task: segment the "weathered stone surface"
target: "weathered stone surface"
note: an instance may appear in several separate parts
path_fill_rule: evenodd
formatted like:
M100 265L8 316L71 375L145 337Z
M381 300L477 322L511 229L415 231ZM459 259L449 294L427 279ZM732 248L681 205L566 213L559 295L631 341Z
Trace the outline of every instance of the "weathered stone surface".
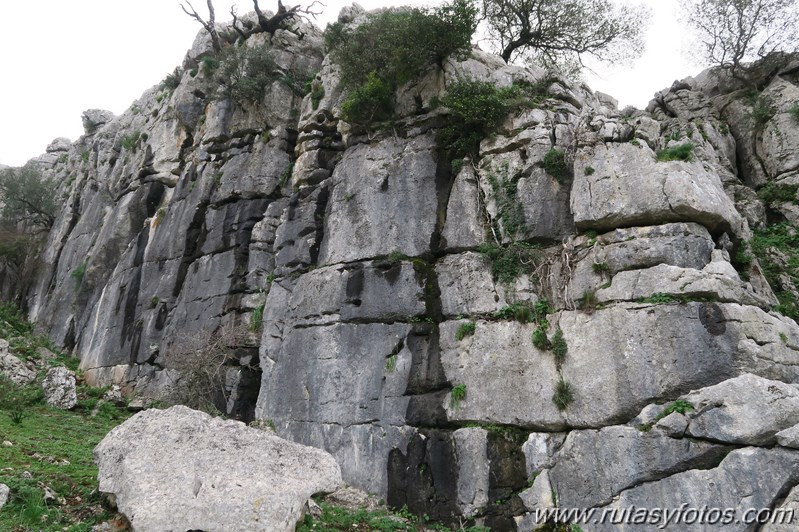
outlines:
M542 510L557 507L553 495L556 493L550 479L549 470L544 470L536 476L531 487L520 493L519 496L524 506L529 512L520 516L516 516L514 520L517 526L518 530L533 530L544 524L545 520L541 518L536 519L535 510Z
M483 255L475 252L468 252L460 254L445 256L436 263L436 272L440 293L442 311L445 317L453 318L462 315L466 316L478 314L493 313L507 304L505 297L506 288L493 281L491 271L489 259Z
M740 279L730 265L730 272L718 273L707 271L717 263L710 263L707 270L700 271L689 268L681 268L664 264L647 269L619 272L614 276L610 287L598 290L596 296L599 302L630 301L647 298L657 293L671 296L696 299L705 298L713 301L738 303L757 306L767 309L771 307L771 302L753 293Z
M462 249L476 247L485 241L485 232L481 215L481 200L477 177L473 171L471 159L464 159L463 167L456 177L447 203L446 220L442 233L442 241L447 249Z
M649 225L666 222L697 222L714 231L724 230L738 235L742 230L742 221L732 202L724 192L718 175L706 171L699 162L656 162L654 153L647 147L628 144L608 144L579 152L576 156L571 201L571 207L577 227L583 229L610 229L640 225ZM591 175L586 175L585 167L595 168Z
M689 423L686 434L694 437L742 445L772 445L776 442L775 433L799 423L799 389L786 383L766 379L750 374L745 374L685 395L684 399L693 405L695 410L688 413Z
M724 446L684 439L674 439L658 431L643 432L635 428L626 426L614 426L597 430L571 431L556 456L556 462L549 475L561 506L585 508L609 504L614 496L628 488L690 469L707 467L716 463L729 449Z
M0 374L4 376L19 385L31 384L36 378L36 372L30 368L21 360L15 356L9 353L9 345L8 341L4 339L0 339Z
M775 115L765 124L759 146L758 153L770 177L775 177L785 173L799 169L799 152L796 148L799 144L799 131L796 120L789 111L799 100L799 86L777 77L759 97L770 99L776 111Z
M562 445L566 437L565 433L531 433L522 447L525 458L527 473L529 478L545 469L551 468L555 463L554 459L558 450Z
M360 144L346 151L332 175L333 186L330 201L330 209L325 217L324 232L319 258L321 264L366 259L397 252L410 256L418 256L430 249L431 237L436 226L438 201L436 161L433 154L434 140L433 135L422 135L407 140L390 137L372 145Z
M781 446L795 449L799 449L799 423L789 428L777 432L775 436L778 444Z
M99 490L114 495L119 509L137 530L293 530L309 497L318 492L333 492L341 483L339 467L328 453L284 440L269 432L249 428L241 422L224 420L177 405L167 410L148 410L140 413L112 430L94 450L94 456L99 468Z
M700 510L704 507L726 509L734 509L740 521L724 524L724 530L752 530L752 525L743 523L742 518L746 510L771 507L780 495L796 483L799 464L799 453L780 449L766 449L749 447L730 452L716 468L704 470L694 470L678 473L662 480L643 484L623 492L607 509L627 508L633 505L637 508L657 508L670 509L691 508ZM707 525L689 524L684 522L673 526L680 530L708 530ZM605 531L618 530L618 525L607 523L603 525L592 525L592 530ZM656 524L637 526L636 530L656 531L663 521Z
M449 395L445 399L445 407L450 420L478 420L486 422L518 425L543 429L558 429L564 427L564 419L551 400L557 380L555 365L550 355L533 347L531 337L533 325L509 321L492 322L477 320L475 334L459 341L455 338L460 321L443 322L440 327L441 360L448 380L455 385L466 385L466 398L461 401L453 401ZM500 387L493 385L499 380L505 384Z
M455 444L458 461L458 505L464 517L472 517L488 504L488 495L490 487L490 467L487 448L488 434L486 430L479 428L465 428L454 431Z
M799 523L799 486L794 486L785 498L775 507L774 512L775 519L773 523L771 522L764 524L760 530L762 532L793 532Z
M110 111L97 109L90 109L83 112L82 117L83 125L86 135L92 135L100 128L111 120L116 116Z
M42 387L47 404L53 407L66 410L73 408L77 403L76 381L74 372L63 367L54 367L48 371L42 383Z

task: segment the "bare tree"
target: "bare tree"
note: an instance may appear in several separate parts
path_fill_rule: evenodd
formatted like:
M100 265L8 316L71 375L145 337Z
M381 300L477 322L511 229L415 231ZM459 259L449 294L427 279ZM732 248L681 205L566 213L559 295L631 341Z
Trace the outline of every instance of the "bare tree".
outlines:
M490 40L501 57L507 62L529 59L549 65L555 65L572 62L582 65L583 56L588 55L605 62L616 62L637 55L642 48L642 31L648 19L649 13L643 6L631 6L617 7L609 0L482 0L482 15Z
M746 80L746 63L765 57L774 52L795 52L799 46L799 2L795 0L682 0L681 6L684 21L696 31L696 37L703 59L712 65L727 69L733 77Z
M258 22L256 26L240 19L234 7L231 6L232 28L243 41L252 34L264 32L273 35L278 29L286 28L288 24L296 19L303 19L318 16L322 12L313 10L318 6L323 6L320 2L315 0L308 6L296 5L292 7L285 7L282 0L278 0L278 8L276 13L270 16L260 9L258 0L252 0ZM207 0L209 15L207 20L203 19L192 6L190 2L186 0L187 7L180 3L182 10L188 15L198 21L211 36L213 48L216 52L220 52L222 47L220 37L216 29L215 18L215 12L212 0Z

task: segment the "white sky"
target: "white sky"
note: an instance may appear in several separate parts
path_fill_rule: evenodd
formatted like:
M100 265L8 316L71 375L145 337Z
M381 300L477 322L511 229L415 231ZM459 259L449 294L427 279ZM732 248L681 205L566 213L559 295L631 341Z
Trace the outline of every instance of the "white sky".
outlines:
M117 0L0 0L0 62L4 74L0 86L0 164L18 166L44 152L47 145L58 136L74 140L82 134L81 113L88 108L108 109L120 115L148 88L158 83L182 61L200 26L181 11L178 0L139 0L124 2ZM605 70L600 77L586 76L589 86L618 98L620 107L630 104L643 109L655 92L670 86L674 80L698 73L701 68L683 60L684 31L675 20L676 0L642 0L653 11L653 23L648 33L647 47L642 57L629 67ZM231 5L236 5L240 14L253 10L250 0L214 0L218 21L228 20ZM323 15L316 22L322 29L327 22L335 20L341 8L352 1L327 0ZM419 1L360 0L365 9L373 9L382 5L423 4ZM193 6L205 16L206 0L193 0ZM262 10L273 9L277 1L261 0ZM286 0L288 6L295 0Z

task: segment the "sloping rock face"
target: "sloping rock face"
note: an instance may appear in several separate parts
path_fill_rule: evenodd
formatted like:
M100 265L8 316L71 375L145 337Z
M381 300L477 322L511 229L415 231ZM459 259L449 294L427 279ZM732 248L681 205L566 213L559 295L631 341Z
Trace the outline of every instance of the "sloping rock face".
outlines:
M293 531L302 514L304 505L312 494L334 492L341 483L341 473L334 459L323 451L283 440L271 432L248 427L238 421L224 420L181 406L176 406L166 410L145 410L114 429L95 447L94 456L99 468L99 490L113 495L120 512L127 516L134 530Z
M455 523L462 516L498 529L529 528L538 520L532 511L554 505L607 508L664 506L684 490L692 504L735 508L796 504L789 494L797 482L793 404L799 376L799 328L791 315L790 299L799 297L790 273L792 257L772 245L767 264L745 256L754 231L799 220L792 198L762 201L755 190L799 183L792 109L799 80L795 57L753 74L775 112L768 118L752 119L753 99L744 86L713 72L684 80L656 95L646 110L621 113L610 98L536 70L514 67L476 49L467 60L450 59L399 90L393 127L365 129L341 120L342 92L336 65L323 57L320 32L306 27L304 39L283 31L270 41L283 68L315 76L316 96L298 96L277 82L257 105L205 100L192 70L209 45L199 38L176 89L154 88L121 117L87 111L87 134L68 149L43 156L41 163L62 180L65 200L29 298L31 317L58 342L73 348L90 380L121 385L129 392L156 395L169 383L165 353L186 334L261 317L259 330L237 350L228 380L231 396L258 399L229 409L272 422L280 436L326 450L335 456L346 482L384 498L391 504ZM435 140L448 112L433 103L462 78L508 84L544 84L548 98L513 111L495 134L483 140L478 156L453 165ZM552 176L544 161L552 149L567 156L568 176ZM658 161L659 151L691 143L689 160ZM746 380L769 385L741 388ZM236 387L256 383L246 394Z

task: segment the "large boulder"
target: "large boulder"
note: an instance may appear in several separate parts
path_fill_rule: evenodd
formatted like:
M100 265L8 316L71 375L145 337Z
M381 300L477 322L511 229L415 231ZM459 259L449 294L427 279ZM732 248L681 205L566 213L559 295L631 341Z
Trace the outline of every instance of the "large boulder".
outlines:
M66 410L74 408L77 403L76 380L75 373L66 368L62 367L56 367L49 369L42 384L42 386L47 404L53 407Z
M21 360L15 356L9 353L9 345L8 341L4 339L0 339L0 375L4 376L18 385L24 385L33 382L36 378L36 372L31 369Z
M310 496L317 493L334 491L341 482L340 470L333 457L323 451L283 440L271 432L250 428L240 422L216 418L183 406L177 406L164 410L145 410L112 430L94 450L94 457L99 467L99 490L114 495L120 512L127 516L134 530L277 531L293 531Z

